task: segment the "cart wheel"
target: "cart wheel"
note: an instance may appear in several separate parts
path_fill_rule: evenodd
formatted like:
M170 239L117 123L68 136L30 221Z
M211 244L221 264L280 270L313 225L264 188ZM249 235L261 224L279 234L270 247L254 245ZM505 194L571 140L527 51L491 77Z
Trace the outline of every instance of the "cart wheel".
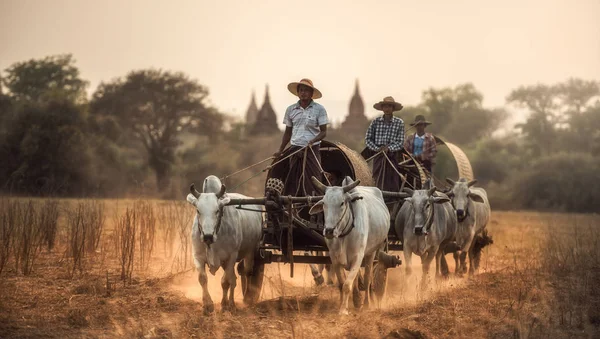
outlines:
M387 279L387 270L382 262L377 262L374 266L373 271L373 275L370 294L372 300L379 306L380 306L386 291Z
M252 272L250 276L241 275L242 285L243 300L245 304L249 305L254 304L259 300L261 292L264 275L264 264L255 264ZM240 262L238 266L238 271L240 268L241 264L243 269L243 264Z

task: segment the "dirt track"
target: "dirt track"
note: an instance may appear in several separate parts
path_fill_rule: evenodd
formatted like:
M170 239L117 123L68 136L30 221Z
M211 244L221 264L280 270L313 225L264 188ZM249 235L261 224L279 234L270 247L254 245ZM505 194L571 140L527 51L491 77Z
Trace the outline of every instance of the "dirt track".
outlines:
M558 245L549 243L546 233L556 228L567 234L600 228L598 216L547 215L534 213L495 212L488 229L495 242L483 253L481 273L473 278L455 278L430 284L426 291L415 288L420 269L406 282L402 268L390 270L386 301L381 309L353 310L350 316L338 316L339 293L335 287L315 287L307 265L296 265L296 278L289 279L289 267L272 265L268 268L260 304L248 308L242 304L238 281L237 312L220 312L220 273L208 281L218 311L208 317L202 314L200 290L194 271L173 276L135 273L131 283L120 282L117 270L110 260L94 263L95 267L104 267L70 278L65 268L67 261L62 252L42 253L31 276L24 277L9 269L0 278L0 337L95 338L127 337L164 338L197 337L216 338L338 338L417 338L598 337L600 294L593 286L600 284L600 269L585 270L593 274L576 272L560 277L544 269L550 244L560 251ZM600 239L597 232L583 238ZM106 269L111 290L106 290ZM579 251L588 250L581 245Z

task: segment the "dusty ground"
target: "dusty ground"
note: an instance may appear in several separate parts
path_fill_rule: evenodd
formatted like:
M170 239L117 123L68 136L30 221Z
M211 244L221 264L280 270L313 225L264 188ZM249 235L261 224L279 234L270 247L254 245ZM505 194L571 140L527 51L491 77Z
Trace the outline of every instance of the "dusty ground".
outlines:
M407 281L403 268L390 270L386 301L380 309L354 310L350 316L338 316L339 294L335 287L315 287L307 265L296 265L296 277L289 279L289 266L273 265L268 267L260 304L250 307L242 305L238 279L237 312L220 312L220 273L208 280L217 309L214 315L203 316L199 288L195 272L187 271L177 274L173 262L158 244L152 259L152 269L144 271L136 269L130 282L121 282L119 265L108 246L102 246L96 255L88 257L85 270L72 276L69 272L70 261L63 250L43 251L36 260L32 274L24 277L9 263L0 277L0 338L7 338L246 338L504 338L600 338L600 216L592 216L506 212L495 212L488 228L495 242L483 254L480 274L472 278L453 277L444 281L432 282L425 291L416 287L420 268Z

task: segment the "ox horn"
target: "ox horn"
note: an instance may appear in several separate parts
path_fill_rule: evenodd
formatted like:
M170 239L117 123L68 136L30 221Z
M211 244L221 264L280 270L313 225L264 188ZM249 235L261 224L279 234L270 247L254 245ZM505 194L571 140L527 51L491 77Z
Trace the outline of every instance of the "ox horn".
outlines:
M358 186L360 184L360 180L357 180L352 183L348 185L344 186L343 187L343 192L346 193Z
M222 183L220 191L216 195L218 199L222 198L226 191L226 186L223 184Z
M198 192L195 188L195 186L193 182L190 187L190 191L192 195L196 198L198 198L200 194L200 192Z
M470 183L469 181L467 185L469 186L467 187L470 187L477 183L477 180L475 179L473 180L471 180Z
M314 176L312 176L311 179L316 189L320 191L320 192L324 194L327 187L327 186L322 183Z
M433 185L428 191L428 196L431 196L434 192L435 194L436 189L435 185L434 187Z
M408 194L410 195L408 196L412 196L414 192L413 190L407 187L404 187L402 191Z
M451 179L446 177L446 183L447 181L450 185L454 186L455 185L455 181L454 181Z

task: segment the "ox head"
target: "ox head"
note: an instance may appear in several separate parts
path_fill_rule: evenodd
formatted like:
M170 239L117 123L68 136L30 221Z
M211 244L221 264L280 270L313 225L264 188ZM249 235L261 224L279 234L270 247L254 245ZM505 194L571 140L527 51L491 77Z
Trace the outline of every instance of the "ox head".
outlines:
M314 185L325 196L321 200L311 207L309 213L312 215L323 212L325 225L323 236L329 239L340 236L348 227L352 227L351 222L351 215L350 204L355 200L359 198L358 194L352 191L360 184L360 180L354 181L348 176L342 183L342 186L326 186L313 176L312 179Z
M423 190L413 190L408 188L404 188L404 192L408 193L410 197L403 199L408 203L412 205L414 216L414 234L419 235L427 235L429 227L433 221L433 204L439 204L449 202L449 198L443 195L439 196L433 196L436 190L436 186L430 185L431 188Z
M202 194L195 189L194 183L190 187L190 192L187 197L187 201L196 208L198 224L201 239L208 245L210 245L217 240L219 230L224 207L231 199L225 195L226 187L222 183L218 192L206 192L210 186L205 182Z
M450 198L452 202L453 207L456 211L458 221L463 221L469 213L469 200L482 203L484 202L482 198L478 194L474 194L471 190L470 187L474 185L478 180L474 180L467 182L466 178L461 178L456 182L446 177L447 182L452 185L451 190L447 193Z

